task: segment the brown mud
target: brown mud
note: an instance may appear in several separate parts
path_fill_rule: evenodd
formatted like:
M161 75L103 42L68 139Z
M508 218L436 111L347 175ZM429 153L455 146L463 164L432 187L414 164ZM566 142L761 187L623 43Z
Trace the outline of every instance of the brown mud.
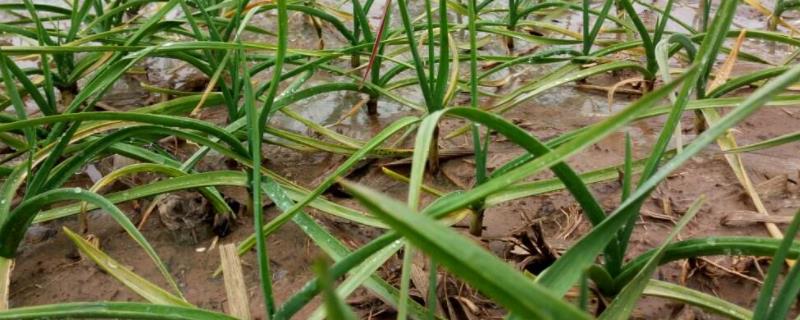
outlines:
M702 211L680 234L681 238L716 235L768 236L763 225L755 223L722 224L728 216L755 210L741 188L721 152L715 147L710 148L683 166L661 185L644 207L642 218L633 235L629 253L633 256L658 245L693 200L702 195L708 199ZM33 227L18 257L12 280L10 301L13 306L36 305L56 302L102 300L140 300L137 296L88 261L80 261L73 246L59 229L63 226L77 229L76 219L66 219ZM546 243L557 252L566 248L590 228L571 196L563 191L503 203L487 210L483 244L511 262L521 260L510 239L540 222ZM194 231L193 239L183 239L153 216L143 228L143 232L178 280L188 300L203 308L225 310L225 297L222 279L210 276L219 264L218 251L207 249L214 239L208 230ZM657 278L675 282L685 281L689 286L744 306L752 306L759 288L757 281L763 277L751 258L709 257L685 265L678 261L659 268ZM759 188L772 215L789 215L799 206L798 175L800 164L795 158L800 146L793 144L745 155L743 160L755 184L771 181L768 191ZM307 266L320 254L296 226L288 224L268 240L276 299L281 301L300 288L313 275ZM599 121L600 117L590 117L574 112L575 100L603 101L606 97L581 94L560 105L542 104L532 100L506 115L538 137L550 137ZM111 219L99 213L90 216L92 234L97 236L104 251L146 278L164 285L157 271L146 256ZM267 164L281 174L309 187L320 176L340 163L344 158L322 153L300 153L277 147L266 147ZM762 109L735 129L735 136L742 145L795 131L800 125L800 111L788 107ZM623 133L616 133L572 158L569 162L579 172L620 164L624 149ZM428 178L431 184L445 190L472 185L473 165L470 157L443 160L442 175ZM332 232L354 248L380 232L319 214L314 216ZM376 164L349 178L401 199L405 198L406 186L383 175ZM658 130L660 119L640 122L626 130L634 137L634 155L640 157L648 152ZM668 318L676 312L684 312L681 305L655 299L644 299L636 313L641 318ZM493 169L521 154L523 150L494 136L488 166ZM262 314L262 308L253 252L244 257L244 271L251 295L253 314ZM619 203L620 184L615 181L593 185L591 189L608 211ZM251 216L244 214L235 221L234 232L219 242L231 243L242 239L252 232ZM362 293L355 302L363 315L383 311L383 315L392 312L374 298ZM136 208L132 205L123 206L134 222L139 220L143 203ZM468 146L462 137L442 142L443 148ZM391 263L383 271L397 280L399 268ZM447 121L443 126L443 134L460 125L460 121ZM351 206L357 206L352 200L329 195L329 199ZM479 318L498 313L478 308ZM691 129L692 121L688 115L682 125ZM268 219L277 213L276 208L269 206ZM706 318L701 311L691 309L699 318ZM303 318L312 310L308 308L296 318ZM468 293L465 299L480 299ZM549 179L550 173L535 177ZM459 224L466 231L467 221ZM666 213L664 203L670 204Z
M629 256L634 256L660 244L692 201L704 195L708 200L696 218L679 234L681 239L717 235L769 236L763 224L735 219L755 210L718 148L712 145L674 172L646 202L630 243ZM60 228L79 229L76 217L32 226L17 258L11 285L10 306L28 306L71 301L138 301L142 299L88 261L83 261ZM507 202L487 210L481 244L519 267L534 267L538 259L516 244L539 237L557 255L591 228L575 202L567 192L555 192ZM201 225L187 229L168 228L156 212L141 229L179 283L188 300L201 308L227 311L223 278L211 276L219 264L219 254L214 244L238 242L253 232L252 217L243 212L233 223L232 233L221 239L215 238L207 215L199 218ZM596 122L630 102L625 95L616 95L616 102L609 107L605 93L582 90L575 84L567 84L528 100L504 115L539 138L546 139ZM683 284L745 307L753 307L767 261L744 257L708 257L670 263L658 268L657 279ZM744 163L772 215L788 216L800 206L798 143L742 155ZM321 254L299 228L289 223L268 239L268 246L276 301L283 301L313 277L309 265ZM90 232L99 238L102 250L142 276L166 288L166 283L141 249L111 219L100 212L90 213ZM321 152L298 152L268 144L265 151L266 166L300 184L310 188L345 158ZM795 131L800 125L800 109L789 107L764 107L733 130L741 146ZM449 279L449 292L438 295L448 314L465 319L501 318L502 312L473 291ZM570 165L580 172L621 164L624 151L624 133L619 131L568 160ZM334 123L362 97L345 93L312 98L294 109L313 121L324 124ZM366 139L384 124L413 111L380 101L378 122L371 121L363 111L333 128L356 139ZM716 319L703 311L661 299L644 298L634 313L634 319ZM442 160L442 173L425 179L432 186L449 191L471 187L474 168L471 156ZM379 230L350 223L307 209L317 220L351 248L355 248L380 234ZM407 186L382 174L379 160L347 177L400 199L405 199ZM118 84L106 98L109 108L131 108L158 101L158 97L143 91L136 80ZM632 137L635 159L647 154L660 131L663 118L640 121L625 129ZM362 317L391 318L394 310L361 288L348 300ZM245 254L243 267L253 315L264 318L254 252ZM524 152L520 148L494 135L487 164L491 171ZM621 186L618 181L593 184L591 190L609 212L620 203ZM399 259L394 258L380 270L382 277L395 284L399 278ZM182 90L199 91L189 76L157 84ZM132 221L138 222L148 200L121 205ZM470 147L470 141L465 136L439 141L443 151ZM282 128L303 132L306 127L282 116L272 122ZM327 199L356 208L356 202L336 192L328 192ZM589 83L609 86L625 76L590 78ZM687 141L692 138L693 115L687 113L682 123ZM244 189L231 188L222 192L240 202L246 202ZM443 136L464 124L458 120L446 120L441 127ZM317 39L297 39L292 47L316 47ZM753 18L736 21L755 24L760 19L748 8L739 14ZM205 109L203 117L219 118L223 108ZM318 301L297 315L296 319L308 318ZM88 176L69 183L75 186L91 186ZM273 205L267 203L267 220L280 213ZM747 42L744 49L763 52L758 43ZM335 77L315 76L312 81L336 81ZM455 226L466 234L469 222L463 221ZM180 146L174 151L188 154L193 146ZM153 70L167 70L175 66L152 65ZM543 173L530 179L551 178L551 173ZM676 11L693 13L688 6ZM295 16L292 24L306 23ZM750 70L743 62L738 70ZM737 95L746 95L748 90L739 90ZM394 168L406 174L407 167ZM324 41L330 44L339 40L335 38ZM518 81L536 77L529 74ZM185 201L193 201L188 192Z

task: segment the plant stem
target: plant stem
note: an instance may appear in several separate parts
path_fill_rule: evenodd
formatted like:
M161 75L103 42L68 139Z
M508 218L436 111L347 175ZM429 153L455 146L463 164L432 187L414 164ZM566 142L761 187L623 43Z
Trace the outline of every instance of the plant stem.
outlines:
M476 28L477 12L477 7L476 0L468 0L468 21L470 52L470 96L471 108L479 109L478 83L477 60L477 32ZM475 156L475 168L476 186L485 182L487 178L486 165L486 155L488 147L489 137L488 130L485 139L485 145L481 146L480 132L480 128L477 124L473 123L471 130L472 136L473 148ZM471 207L476 212L470 225L470 233L477 237L481 237L483 228L484 208L483 200ZM516 7L510 13L510 23L509 27L516 24ZM515 0L509 0L509 5L517 6ZM513 43L512 41L509 50L513 49Z
M507 29L512 32L516 30L517 18L517 4L516 0L508 0L509 12L509 21ZM515 45L514 42L514 38L508 35L505 40L506 40L506 45L510 54L513 55Z
M481 209L477 211L476 211L472 221L471 222L469 231L471 235L478 237L482 236L483 225L484 215L485 210Z
M401 282L398 305L397 312L398 310L397 319L399 320L403 320L407 319L408 306L410 297L409 295L410 289L410 282L413 262L414 248L410 243L407 243L404 248L402 264Z
M378 114L377 108L378 106L378 95L374 95L370 94L369 99L366 104L367 108L367 114L370 116L377 116Z
M430 151L428 159L428 169L430 173L437 173L439 170L439 147L438 143L439 135L439 128L438 123L432 135L432 142L430 146Z
M456 22L459 26L460 25L463 23L463 16L460 12L456 12ZM459 38L462 39L464 38L465 34L465 29L461 28L459 31ZM460 0L457 1L461 6L462 2L461 0Z
M10 277L11 269L13 264L13 260L4 257L0 257L0 311L9 309L8 296L9 298Z
M578 308L584 311L588 311L589 301L589 295L588 278L585 273L581 277L579 289Z
M259 112L255 110L255 97L249 85L245 86L246 104L249 115L249 150L252 163L250 191L252 192L254 223L256 238L257 257L262 293L265 305L266 317L272 319L275 312L275 303L272 285L272 275L270 271L266 240L263 230L264 216L263 212L261 182L262 150L261 139L264 129L267 125L270 114L275 102L288 45L288 12L286 0L277 0L278 16L278 36L272 78L264 105ZM244 70L246 81L250 81L248 71Z
M438 266L436 262L433 258L430 258L429 267L428 292L427 301L429 313L429 319L435 319L435 315L439 309L438 306L439 305L438 300L437 290L438 280Z
M771 17L769 18L767 27L768 31L773 31L773 32L777 30L777 27L780 17L782 14L783 1L780 0L775 3L775 8Z
M707 124L702 113L702 111L696 109L695 114L694 123L694 127L695 133L699 135L700 134L704 132L707 128Z
M414 69L417 75L425 104L429 108L436 105L432 98L431 89L420 54L417 49L417 43L412 23L408 11L406 0L398 0L397 2L401 16L405 33L408 41L408 46L414 62ZM436 110L428 110L432 112Z
M373 39L373 35L366 17L366 15L369 10L370 5L368 0L368 6L365 11L359 0L352 2L353 6L354 25L353 27L354 45L360 42L359 36L363 34L363 40L366 42L378 41ZM360 50L358 50L353 52L351 59L351 67L356 68L361 65Z
M698 29L699 29L704 32L707 28L708 24L708 20L710 11L710 4L708 0L701 0L698 7L698 16L700 17Z
M436 63L435 54L435 41L433 27L433 12L432 5L430 0L425 0L425 14L427 26L427 34L426 41L428 52L427 60L428 71L428 75L427 82L423 84L428 86L435 96L436 92L434 82L435 84L435 61ZM433 109L438 109L434 107Z
M591 50L591 45L592 45L589 31L590 29L590 20L589 16L590 2L589 0L583 0L582 5L582 30L583 40L583 54L588 55Z
M767 24L767 30L773 32L777 31L777 27L781 16L783 12L783 0L778 0L775 4L775 6L772 14L769 18ZM776 43L772 42L769 45L770 53L775 53L776 47Z
M615 0L615 3L618 20L621 21L631 22L631 21L626 14L626 12L621 0ZM626 38L625 40L630 41L634 39L634 35L632 30L628 29L627 28L624 34L625 34ZM621 38L622 34L619 34L618 39L618 40L622 40ZM621 27L621 25L617 26Z
M64 87L60 87L59 89L61 96L61 105L65 108L71 104L78 92L78 89L77 84L71 84L71 85ZM58 107L57 105L56 108Z

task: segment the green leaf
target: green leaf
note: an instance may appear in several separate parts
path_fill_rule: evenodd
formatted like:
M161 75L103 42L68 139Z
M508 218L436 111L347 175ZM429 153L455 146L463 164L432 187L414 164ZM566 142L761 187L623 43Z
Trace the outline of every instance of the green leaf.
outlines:
M684 75L685 80L675 99L671 110L656 141L653 146L649 155L649 159L641 175L637 194L640 190L644 196L652 190L642 187L646 180L651 178L656 171L661 160L680 122L693 90L704 92L709 72L725 39L726 32L729 28L736 11L737 1L728 1L722 3L717 11L716 15L708 34L703 40L692 66ZM620 269L635 222L636 217L642 204L643 197L633 202L630 207L625 209L625 216L629 216L626 226L618 232L617 242L620 250L605 258L608 271L613 276L617 276ZM700 147L697 140L691 145ZM636 12L631 8L627 8L632 13ZM653 64L658 63L653 56ZM756 106L760 107L763 102L759 102ZM650 54L647 61L651 61ZM656 185L656 181L651 181ZM627 2L626 6L631 5Z
M752 312L747 309L716 297L712 295L707 294L682 286L667 282L650 279L649 282L643 292L644 295L665 298L695 306L703 309L732 319L745 320L750 320L752 317Z
M80 200L91 203L105 210L151 258L167 281L182 299L182 294L177 284L153 248L131 222L123 212L106 199L94 193L77 188L51 190L31 197L23 202L10 213L7 220L0 225L0 256L10 258L16 254L17 249L34 217L43 207L59 201L70 200Z
M706 237L704 238L690 239L676 242L667 246L660 260L659 264L663 264L673 261L690 258L706 256L724 255L745 256L773 256L777 251L782 240L763 237ZM619 283L627 283L646 263L652 256L655 250L650 250L636 257L624 266L620 274L615 280ZM800 244L793 244L790 248L788 256L793 259L797 257L800 252Z
M177 306L152 304L133 302L75 302L71 303L53 304L48 305L16 308L8 310L0 311L0 319L16 320L29 319L89 318L106 319L112 318L127 319L179 320L194 320L198 319L217 320L235 320L235 318L222 314L195 308Z
M590 319L589 315L582 312L559 298L543 287L532 282L510 266L474 243L429 217L412 212L407 206L393 199L364 187L349 183L343 183L348 191L352 193L369 211L378 216L415 246L428 254L439 263L512 312L531 319L557 319L561 318L578 319Z
M659 170L638 186L637 190L600 224L580 240L537 278L540 282L562 294L577 281L582 271L592 263L604 246L614 238L614 233L626 224L625 219L629 219L639 212L629 210L629 208L646 195L674 170L694 155L701 151L718 136L754 112L775 94L796 81L800 76L800 66L796 66L755 92L733 110L725 115L719 122L694 139L684 150L662 166Z
M650 259L632 280L626 284L599 318L601 320L629 318L637 302L641 297L642 292L647 286L652 274L658 266L661 258L666 248L671 241L696 214L701 207L704 201L704 197L700 196L690 207L678 222L663 242L652 255Z
M87 256L91 259L101 268L124 285L143 298L155 304L175 306L191 307L192 305L181 298L173 295L128 269L125 265L120 263L107 255L103 252L95 247L81 236L73 232L68 227L62 227L63 230L68 238L75 244L79 251Z
M768 316L767 319L783 319L788 318L788 314L800 291L800 267L795 263L790 270L784 279L783 285L772 303L772 307Z
M173 166L154 163L139 163L126 166L113 171L105 175L92 186L90 191L97 192L106 186L110 185L122 177L128 175L139 173L160 173L171 177L182 176L186 175L187 173ZM203 196L207 198L217 213L221 214L228 213L232 211L220 193L216 189L210 188L200 188L199 191Z
M293 217L293 221L327 253L338 263L330 271L335 278L341 276L357 264L363 265L358 270L353 272L353 277L369 277L364 285L391 305L398 306L397 290L373 273L378 268L402 246L403 242L395 241L397 236L387 237L374 241L351 253L339 240L332 236L304 212L300 211ZM319 282L312 280L285 302L274 315L274 319L284 319L289 318L297 312L310 301L319 290ZM292 202L288 200L281 187L271 179L267 179L265 183L265 191L281 209L285 210L293 206ZM413 301L409 301L412 313L416 318L421 318L424 311L423 307ZM373 254L380 250L385 258Z
M129 121L161 125L165 126L182 128L201 131L215 136L230 146L233 151L242 155L246 155L247 153L238 140L227 132L207 122L183 117L127 112L83 112L76 113L56 115L16 121L9 123L0 124L0 132L26 128L38 125L53 123L67 123L72 121L115 120Z
M776 319L769 317L775 315L785 315L788 308L788 301L783 300L793 301L796 297L792 296L773 296L773 291L776 286L777 281L783 267L783 264L787 257L790 249L795 242L795 238L800 228L800 211L797 211L792 221L785 231L784 237L779 248L774 255L762 287L755 307L753 313L753 320L770 319ZM785 283L784 286L793 285L790 283ZM798 275L794 275L795 280ZM784 294L789 292L780 292ZM776 307L781 309L772 309Z
M4 257L0 257L0 311L8 309L8 306L11 277L10 276L13 260Z
M334 285L334 280L331 276L327 268L327 264L320 260L319 260L314 264L315 273L319 280L322 292L323 299L328 319L335 320L355 320L356 316L353 312L336 292Z
M106 195L106 199L113 203L118 203L174 191L201 187L226 185L235 186L247 186L247 178L245 173L230 171L215 171L201 173L189 174L159 181ZM383 224L371 216L332 202L322 197L317 197L308 205L324 212L355 222L380 228L386 228ZM34 220L35 224L80 213L81 209L81 204L73 204L44 211L38 214ZM281 180L280 182L286 190L292 200L299 201L306 197L307 191ZM87 207L88 211L98 207L90 203ZM267 175L277 179L278 177L268 171Z
M794 142L800 140L800 132L797 132L788 134L773 138L760 142L727 150L726 152L731 153L740 153L751 152L775 147Z
M328 175L314 190L310 192L300 201L284 211L278 216L270 220L263 228L264 235L268 236L289 220L307 205L319 197L322 193L333 185L343 174L349 170L365 157L368 153L377 148L384 142L400 130L418 122L418 119L414 117L405 117L394 122L385 128L378 134L351 155L347 160L337 167L335 171ZM255 236L250 236L240 243L239 250L244 251L249 250L253 245L255 240Z

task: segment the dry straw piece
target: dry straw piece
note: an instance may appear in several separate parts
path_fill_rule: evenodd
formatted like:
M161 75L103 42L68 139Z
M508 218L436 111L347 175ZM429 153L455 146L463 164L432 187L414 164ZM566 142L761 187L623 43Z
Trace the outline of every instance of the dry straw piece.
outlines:
M233 316L239 319L247 320L251 319L248 296L240 261L235 244L223 244L219 248L225 286L228 302L228 313Z

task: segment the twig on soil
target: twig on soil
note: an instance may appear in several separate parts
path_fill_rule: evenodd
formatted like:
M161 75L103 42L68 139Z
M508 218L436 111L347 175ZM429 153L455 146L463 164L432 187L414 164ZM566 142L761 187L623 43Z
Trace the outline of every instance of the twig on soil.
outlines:
M722 217L720 224L724 226L737 226L758 223L786 224L791 222L792 216L768 215L762 215L754 211L739 211L728 214Z
M653 212L649 210L644 209L641 213L643 217L646 217L651 218L656 220L669 221L673 223L676 223L677 221L674 217L670 215Z
M766 277L765 273L761 267L759 262L763 259L767 259L765 258L753 257L753 262L756 269L759 273L762 279Z
M96 102L95 105L96 106L106 111L118 112L122 112L122 110L111 106L106 103L102 102Z
M610 87L603 86L590 84L577 84L574 88L587 91L597 91L604 92L608 93L610 91ZM619 88L615 90L615 94L638 95L642 94L640 90L625 88Z
M691 273L690 270L689 264L689 260L688 259L684 259L681 263L681 271L679 279L679 283L681 286L685 286L688 279Z
M607 98L608 100L608 111L611 112L611 106L613 105L615 93L624 85L644 81L643 77L635 77L633 78L625 79L614 84L608 88Z
M750 276L743 274L739 272L723 266L706 258L697 258L721 270L731 274L742 278L748 280L755 282L759 284L763 284L763 281L760 280Z
M208 247L202 247L198 248L198 252L209 252L213 251L216 247L219 239L219 236L214 236L214 237Z
M566 239L570 237L577 229L583 221L583 216L576 207L571 206L566 209L560 209L567 219L566 226L563 231L557 236L562 239Z
M154 210L158 204L158 203L162 201L164 197L163 193L162 195L158 195L148 206L144 211L142 215L142 217L138 225L137 224L137 229L142 230L143 227Z
M356 114L369 100L368 98L362 98L353 105L353 106L346 114L339 118L336 122L329 126L336 126L342 123L342 122Z

